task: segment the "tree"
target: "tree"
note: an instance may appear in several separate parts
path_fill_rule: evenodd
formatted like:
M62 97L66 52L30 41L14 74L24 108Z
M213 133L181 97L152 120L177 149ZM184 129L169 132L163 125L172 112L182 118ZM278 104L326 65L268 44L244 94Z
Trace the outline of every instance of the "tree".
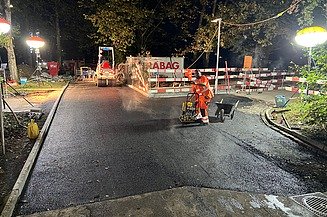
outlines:
M279 49L283 49L283 41L291 39L294 31L289 27L296 25L296 18L288 14L293 12L289 6L296 3L289 1L268 1L264 2L260 1L251 1L247 0L241 2L223 1L217 6L208 4L207 8L212 8L212 10L207 10L206 14L203 18L202 24L199 28L195 37L195 41L193 45L193 49L198 50L211 50L212 47L216 47L216 40L212 40L215 32L217 34L217 24L210 21L216 18L222 18L221 35L221 42L220 47L225 48L236 53L240 56L249 55L254 55L254 59L257 66L265 66L268 62L269 57L271 53ZM215 13L214 17L210 16ZM289 10L285 11L288 7Z
M8 65L11 76L11 79L18 81L19 79L16 62L16 60L13 42L13 38L12 30L10 30L7 37L8 37L2 45L6 48L8 56ZM11 14L11 5L10 0L3 0L1 3L1 11L3 10L6 16L6 20L10 23L12 23Z
M149 50L153 54L170 55L180 53L190 44L195 28L191 25L196 19L195 13L197 9L192 2L184 0L168 1L156 0L158 1L143 1L142 0L132 1L113 0L100 4L101 1L94 1L98 3L90 4L80 1L84 7L90 10L86 17L98 31L93 36L97 43L113 45L118 50L125 54L141 54Z
M40 50L41 52L41 56L46 60L52 60L60 62L64 59L83 59L87 55L92 54L92 50L93 44L87 35L93 31L91 28L91 24L85 21L83 15L83 10L79 6L78 2L74 0L24 0L26 1L13 0L15 7L13 7L13 21L20 30L20 34L16 35L15 39L16 47L18 62L32 62L30 61L25 61L31 57L28 47L26 45L25 41L29 34L30 33L40 32L40 36L46 40L46 46Z

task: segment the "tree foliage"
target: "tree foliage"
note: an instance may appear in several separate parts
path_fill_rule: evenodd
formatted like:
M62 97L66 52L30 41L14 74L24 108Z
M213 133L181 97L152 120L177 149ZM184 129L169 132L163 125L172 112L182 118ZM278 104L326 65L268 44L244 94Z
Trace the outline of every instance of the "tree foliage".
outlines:
M322 10L324 0L303 0L296 6L279 17L257 25L234 26L228 23L240 24L260 21L274 16L300 0L249 1L251 0L238 1L196 0L192 1L184 0L155 0L151 1L141 0L66 0L28 0L22 1L12 0L14 6L13 11L13 22L20 30L21 34L16 37L16 49L20 50L18 56L22 59L28 55L28 49L24 43L24 38L31 32L39 30L41 34L47 41L48 50L53 51L58 45L58 31L56 31L57 15L59 19L61 53L66 59L80 57L94 53L94 43L104 45L111 45L121 52L122 56L142 54L149 50L154 55L186 55L187 53L212 52L217 45L215 35L217 31L217 24L210 22L215 18L222 18L223 22L221 30L221 47L231 50L241 56L254 54L257 50L261 52L266 61L271 53L278 49L283 49L285 39L291 43L297 27L297 20L310 20L310 13Z
M89 54L92 43L87 34L93 31L91 24L85 22L83 15L83 9L79 7L77 1L73 0L26 0L24 1L12 0L14 6L13 9L13 25L20 30L20 34L15 36L16 49L18 52L18 57L20 61L28 62L29 50L25 42L30 33L40 32L40 36L44 38L46 42L46 46L41 49L41 56L48 60L53 60L57 61L62 57L65 59L70 59L85 58L85 54ZM59 25L57 27L57 21Z
M241 56L254 54L257 50L262 52L261 56L266 57L266 63L270 53L283 48L285 40L291 41L297 28L295 13L296 9L288 7L293 4L298 5L298 0L289 0L257 1L245 0L240 2L230 1L220 1L218 5L216 0L204 0L188 1L184 0L166 1L159 0L153 1L138 0L134 1L124 0L111 0L107 1L95 0L91 2L80 0L80 4L89 10L86 17L98 31L92 36L98 43L112 45L126 54L132 54L143 53L148 50L155 54L159 50L162 56L175 54L184 55L190 52L212 52L217 45L215 38L217 31L217 24L210 22L215 18L222 18L221 37L221 47L231 50ZM266 19L270 20L254 25L230 25L233 24L245 24Z
M291 11L288 11L282 14L280 13L289 7L292 3L292 1L275 1L244 1L231 4L228 2L218 7L218 12L217 16L223 19L221 42L221 46L233 51L242 57L246 55L251 55L258 60L256 67L267 66L270 55L276 51L283 50L285 45L284 41L292 40L293 32L295 31L292 26L296 25L295 18L290 15ZM280 14L282 16L276 16Z
M124 0L111 0L99 5L101 1L96 4L90 5L82 1L79 2L86 8L91 8L90 12L85 17L90 20L97 30L92 36L98 44L106 44L114 46L118 50L126 54L133 54L144 53L151 50L151 53L159 53L169 55L173 53L181 52L190 43L193 36L191 23L196 19L196 10L191 2L185 0L169 1L164 1L160 0L154 1L148 1L138 0L134 1Z
M141 5L141 1L130 1L112 0L103 5L97 8L95 14L89 15L88 14L87 18L92 21L93 25L98 29L96 34L92 36L101 44L111 44L121 51L126 51L130 46L134 44L136 45L136 41L141 37L139 32L144 32L148 26L145 26L145 19L152 13L144 8L140 10ZM152 25L149 22L148 25Z

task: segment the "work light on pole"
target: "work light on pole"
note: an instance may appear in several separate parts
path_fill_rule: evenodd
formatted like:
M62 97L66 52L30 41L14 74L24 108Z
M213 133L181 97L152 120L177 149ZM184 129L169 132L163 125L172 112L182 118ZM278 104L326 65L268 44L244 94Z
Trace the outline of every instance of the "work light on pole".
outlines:
M39 49L45 45L45 40L38 35L39 34L37 31L36 35L37 34L36 36L31 35L26 41L27 45L30 47L31 51L32 54L34 49L36 57L36 69L33 73L34 76L34 74L36 75L36 79L34 80L39 81L41 81L41 77L40 76L42 72L42 68L40 62L41 58L40 54L40 50ZM38 73L36 74L35 73Z
M30 36L26 41L27 45L32 49L38 49L44 46L45 44L45 43L44 39L38 36Z
M10 23L5 19L4 18L0 18L0 33L3 33L4 34L9 32L11 27Z
M308 63L309 69L311 66L311 60L312 48L318 45L325 43L327 40L327 30L322 27L318 26L313 26L311 27L307 27L302 29L298 31L295 37L295 39L296 43L302 46L309 48L309 52Z
M312 48L318 45L325 43L327 40L327 31L325 28L318 26L313 26L311 27L307 27L302 29L298 31L295 37L295 39L296 43L302 46L309 48L308 63L308 68L310 72L312 60ZM308 82L307 84L306 91L308 95Z
M297 32L295 39L296 43L302 46L307 47L314 47L321 44L325 43L327 40L327 30L322 27L318 26L311 26L313 27L308 27L300 30L300 31Z

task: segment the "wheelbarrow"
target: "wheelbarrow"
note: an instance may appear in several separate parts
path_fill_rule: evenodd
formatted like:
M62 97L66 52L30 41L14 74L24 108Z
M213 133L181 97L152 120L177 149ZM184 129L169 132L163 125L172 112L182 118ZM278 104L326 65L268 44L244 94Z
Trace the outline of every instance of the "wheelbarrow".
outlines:
M220 122L224 122L225 120L225 116L227 116L231 118L231 120L232 120L235 114L235 111L239 103L239 99L235 104L227 103L223 103L223 99L219 102L215 102L216 106L217 104L217 109L215 113L215 115Z

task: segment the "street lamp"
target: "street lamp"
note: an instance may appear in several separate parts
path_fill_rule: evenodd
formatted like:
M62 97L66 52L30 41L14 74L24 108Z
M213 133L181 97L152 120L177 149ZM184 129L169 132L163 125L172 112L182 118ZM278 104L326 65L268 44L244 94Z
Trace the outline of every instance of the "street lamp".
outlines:
M36 58L37 67L36 70L37 71L41 72L43 70L41 70L39 61L41 57L40 58L40 53L39 49L45 45L45 40L37 35L35 36L31 35L26 41L27 45L31 48L31 54L33 50L35 50Z
M5 153L5 146L4 133L3 116L3 104L2 100L3 100L2 94L2 90L0 90L0 119L1 131L1 135L2 151L4 155ZM5 34L9 32L11 27L10 23L5 19L4 18L0 18L0 34ZM1 84L2 86L2 83Z
M11 27L10 23L6 20L4 18L0 18L0 33L3 34L8 33Z
M327 40L327 30L322 27L318 26L314 26L310 27L307 27L298 31L295 37L295 39L296 43L302 46L309 48L308 64L308 68L310 72L311 67L312 57L312 47L325 43ZM308 96L309 89L308 85L309 85L307 81L306 86L306 93Z
M217 52L216 65L215 82L215 94L217 94L218 90L218 78L219 62L219 56L220 40L220 32L222 19L220 18L213 20L210 22L217 23L218 23L218 29L217 46Z
M314 26L310 27L307 27L298 31L295 37L295 39L296 43L302 46L309 48L309 53L308 62L309 70L311 66L311 61L312 47L325 43L327 40L327 30L322 27L318 26Z

